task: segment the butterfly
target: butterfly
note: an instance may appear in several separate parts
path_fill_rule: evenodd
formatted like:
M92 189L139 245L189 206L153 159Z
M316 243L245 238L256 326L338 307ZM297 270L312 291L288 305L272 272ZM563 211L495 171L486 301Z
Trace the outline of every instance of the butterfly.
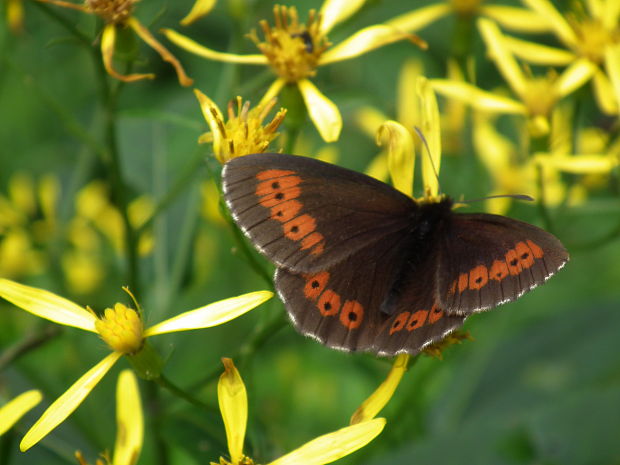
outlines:
M232 159L223 168L222 181L225 200L234 220L260 252L276 265L275 286L296 329L331 348L352 351L369 351L380 355L415 354L461 326L469 315L514 300L545 281L565 265L569 257L561 242L551 234L533 225L503 216L481 213L455 213L450 197L416 201L384 183L363 174L310 158L285 154L265 153L248 155Z

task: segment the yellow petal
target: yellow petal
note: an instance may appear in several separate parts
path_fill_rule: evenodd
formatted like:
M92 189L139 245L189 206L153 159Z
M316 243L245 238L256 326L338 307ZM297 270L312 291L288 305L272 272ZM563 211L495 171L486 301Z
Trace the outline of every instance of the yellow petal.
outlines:
M420 118L419 111L420 111L418 98L415 85L417 78L423 74L423 65L421 61L416 59L408 59L402 66L398 80L397 101L397 120L406 127L409 131L413 130L414 126L419 125Z
M598 19L602 21L603 25L606 29L610 31L614 30L617 26L620 18L620 3L616 0L606 0L603 4L603 9L599 15L593 15Z
M203 46L191 39L170 29L162 29L162 31L171 42L188 51L204 58L220 61L235 63L245 64L264 65L268 64L267 58L263 54L245 55L240 55L218 52Z
M405 39L416 40L415 36L392 27L381 24L370 26L360 30L337 45L327 50L319 59L319 66L334 62L347 60L388 44Z
M490 117L486 114L477 111L474 115L474 124L473 141L477 155L486 167L493 178L496 184L500 182L508 175L512 174L512 169L510 164L511 154L517 150L509 139L505 137L497 131L493 125Z
M57 323L82 329L96 333L95 326L96 317L87 310L72 302L48 291L24 285L5 279L0 279L0 296L17 306L35 315Z
M399 384L407 368L409 358L409 354L402 354L397 356L387 377L368 399L367 398L351 417L350 424L357 424L374 418L384 407L390 400Z
M521 103L515 100L482 90L468 83L457 81L453 81L442 79L434 79L430 81L435 91L445 96L459 100L464 102L479 110L498 113L517 114L523 115L527 113L526 107Z
M565 66L574 62L578 58L575 54L569 51L519 39L514 37L504 35L503 38L504 45L517 57L530 63L551 66Z
M616 157L608 155L563 155L538 153L534 155L535 161L543 166L555 169L566 173L577 174L606 174L619 165L619 161Z
M438 177L440 171L441 157L441 132L439 112L436 97L430 82L425 77L420 77L417 81L416 85L421 105L421 130L427 141L430 153L426 156L422 156L422 177L425 195L436 196L438 193L439 184Z
M600 109L604 112L610 115L616 115L618 112L618 107L619 103L616 96L614 87L607 76L602 71L598 71L594 74L593 81L593 85L595 98Z
M186 87L193 84L193 80L187 76L184 69L176 57L175 57L158 41L155 38L148 29L143 26L135 17L131 16L127 21L127 23L141 39L145 42L160 55L163 60L169 63L174 67L180 84Z
M536 13L522 8L500 5L492 5L484 6L480 6L480 13L494 20L506 29L527 33L542 33L550 30L550 26L548 22L545 18Z
M144 79L152 79L156 76L153 74L138 74L122 75L115 70L113 64L113 59L115 47L116 35L116 27L114 23L109 23L104 27L101 39L101 49L104 66L108 74L116 79L126 82L132 82Z
M387 121L378 129L377 134L376 141L378 145L383 145L383 141L387 139L388 147L388 167L394 187L402 192L409 197L413 196L414 163L415 159L414 144L410 133L406 128L396 121Z
M207 328L225 323L245 313L270 299L274 294L269 291L256 291L216 302L194 310L186 312L165 321L145 330L144 337L149 337L154 335L180 331Z
M234 464L240 463L243 456L243 446L247 422L247 416L248 406L246 389L241 377L232 360L228 358L221 358L225 368L224 373L220 376L218 384L218 400L220 409L224 423L231 462Z
M605 65L607 72L607 76L609 76L613 90L614 91L616 104L620 104L620 43L606 47L605 54Z
M383 23L399 30L409 32L413 32L423 28L443 16L450 12L450 6L447 1L433 5L426 6L396 17Z
M199 101L202 113L210 128L214 152L218 159L221 152L222 137L223 137L221 124L223 124L223 116L217 105L208 97L203 93L197 89L194 89L194 93Z
M266 106L268 102L277 97L280 92L286 83L286 81L282 78L277 78L270 86L265 94L260 101L258 106Z
M590 61L584 58L580 58L571 64L560 76L554 84L554 88L556 93L560 98L570 94L590 80L597 70L597 67Z
M298 82L298 85L303 97L310 117L325 142L333 142L337 140L342 128L342 117L336 105L326 97L309 80L305 79Z
M503 36L497 25L491 21L486 19L480 18L478 21L478 26L488 49L488 53L496 64L505 80L517 94L521 96L525 94L527 85L525 78L522 71L513 56L503 42Z
M564 42L571 47L577 45L578 39L575 33L569 24L564 18L562 14L558 12L550 1L546 0L521 0L524 4L538 13L542 17L547 20L552 28L560 38Z
M24 415L38 404L42 398L41 392L37 390L30 390L19 395L0 408L0 435L4 434L7 431Z
M270 463L269 465L320 465L330 463L352 453L367 444L380 434L385 425L385 419L379 418L365 422L346 427L331 433L326 434L315 439L286 455Z
M122 354L114 352L107 356L100 362L85 374L77 381L49 407L25 435L20 444L20 449L23 453L37 443L61 423L75 410L120 357Z
M196 0L196 1L187 16L180 21L180 24L184 26L188 26L198 19L208 14L212 10L216 3L216 0Z
M358 11L362 7L366 0L325 0L320 10L320 13L322 17L321 28L321 33L326 34L337 24L344 21Z
M135 374L130 370L123 370L119 375L116 394L117 402L116 414L117 420L117 434L112 465L134 465L137 461L142 447L144 422L141 402L137 380Z

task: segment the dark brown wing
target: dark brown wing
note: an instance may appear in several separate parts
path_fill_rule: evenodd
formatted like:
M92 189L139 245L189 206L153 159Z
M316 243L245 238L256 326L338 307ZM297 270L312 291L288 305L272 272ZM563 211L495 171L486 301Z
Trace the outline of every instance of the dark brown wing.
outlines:
M441 339L462 325L465 316L445 314L435 300L436 293L432 257L413 269L408 269L408 261L404 252L408 238L406 234L396 233L373 245L360 250L336 265L318 272L306 274L296 273L280 267L276 272L275 285L297 330L316 339L331 348L353 351L367 351L382 355L394 355L400 353L416 354L426 346ZM397 292L389 314L381 310L395 284L404 287ZM400 279L404 272L407 279Z
M235 221L260 251L279 266L301 273L324 270L370 244L380 241L388 234L407 228L410 210L416 206L411 199L389 186L365 175L306 157L280 154L254 154L233 159L225 165L222 175L225 199Z
M440 237L437 277L439 296L442 305L448 313L466 315L491 308L503 303L515 300L523 294L542 283L564 266L569 258L567 251L558 239L551 234L533 225L502 216L480 213L476 214L454 214Z

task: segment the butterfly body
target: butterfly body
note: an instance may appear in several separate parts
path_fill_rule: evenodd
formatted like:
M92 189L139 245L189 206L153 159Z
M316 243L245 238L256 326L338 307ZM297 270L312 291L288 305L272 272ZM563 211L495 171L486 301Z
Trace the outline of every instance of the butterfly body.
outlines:
M482 213L464 214L453 212L453 201L447 197L417 202L385 184L362 174L305 157L280 154L255 154L234 159L226 164L222 175L225 198L235 221L260 251L276 264L275 285L296 328L330 347L389 355L405 352L414 354L461 326L470 314L513 300L547 279L564 265L569 256L559 240L539 228L507 217Z

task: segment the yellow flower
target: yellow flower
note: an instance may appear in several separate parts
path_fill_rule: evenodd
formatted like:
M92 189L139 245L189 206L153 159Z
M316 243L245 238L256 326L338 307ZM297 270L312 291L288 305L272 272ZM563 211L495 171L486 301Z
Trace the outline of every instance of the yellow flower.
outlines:
M494 20L506 28L525 33L538 33L548 31L550 27L545 19L525 9L502 5L486 5L484 0L444 0L399 16L385 23L405 31L417 31L453 12L458 17L467 19L477 16L483 16Z
M586 76L593 79L595 97L601 110L609 114L618 114L620 101L620 3L616 0L591 0L584 2L571 2L578 10L562 15L549 0L523 0L523 3L547 21L558 39L568 50L553 48L513 38L507 38L507 45L521 58L531 63L542 65L568 65L572 73ZM585 3L587 10L582 7Z
M152 79L156 76L152 73L144 74L135 74L123 75L115 70L113 63L116 41L116 35L119 29L129 27L145 42L159 54L163 60L168 62L174 67L181 85L188 86L192 84L193 80L187 76L181 64L149 31L133 14L134 6L139 0L85 0L83 5L77 4L62 0L37 0L46 3L50 3L62 7L76 10L98 16L106 23L101 35L101 49L104 66L109 75L124 82L132 82L144 79Z
M30 390L19 395L0 408L0 436L11 428L29 411L37 405L42 400L42 394L37 390Z
M398 82L396 100L397 104L395 120L411 133L412 140L417 150L425 150L423 142L415 132L415 128L422 126L421 102L417 88L418 78L423 77L423 65L419 60L409 59L404 64L401 70ZM465 116L465 105L458 100L452 99L447 102L445 112L440 115L442 130L441 136L442 146L447 146L452 153L457 152L460 145L460 134L464 126ZM356 121L363 131L373 138L379 129L389 117L374 107L364 106L355 115ZM388 178L387 157L387 152L385 151L375 158L367 170L367 174L385 182ZM448 75L456 79L462 79L460 70L454 61L448 61Z
M21 308L35 315L62 325L71 326L98 334L113 351L86 373L50 406L25 436L19 446L23 452L38 442L63 421L76 409L95 386L121 356L128 355L134 365L145 362L144 375L153 378L159 377L159 373L144 359L150 356L155 357L148 349L145 339L151 336L173 332L205 328L222 324L243 314L271 298L273 294L268 291L259 291L219 301L179 315L144 330L141 317L137 311L118 303L112 308L106 309L102 317L98 317L93 311L47 291L27 286L5 279L0 279L0 296Z
M595 70L594 66L586 63L575 63L558 76L555 72L551 72L545 77L528 77L529 69L524 70L520 67L496 24L486 19L479 19L478 25L491 57L495 62L505 80L520 100L515 100L485 91L465 82L436 79L432 81L434 89L441 94L466 102L481 111L523 115L527 117L530 133L536 137L547 134L549 130L549 118L554 107L559 100L573 92L584 84Z
M496 116L476 110L474 115L473 143L477 155L486 168L491 178L493 187L489 195L524 194L539 197L539 185L544 187L544 197L545 205L554 206L560 203L566 194L566 189L557 171L548 170L540 172L530 158L525 158L520 150L508 139L497 131L495 124ZM485 201L487 211L496 214L505 214L514 200L508 197L501 198L492 198Z
M227 109L228 115L226 122L218 106L203 93L196 89L195 94L199 101L203 115L211 130L210 132L202 135L199 140L200 143L212 143L215 156L222 164L233 158L244 155L266 151L270 143L279 135L276 131L286 115L286 110L281 108L267 125L263 125L263 121L275 105L275 99L267 100L250 110L250 102L243 103L242 98L238 96L235 101L230 101Z
M137 380L132 370L124 370L119 374L116 393L117 403L116 407L117 433L113 457L111 461L106 453L101 455L107 464L116 465L136 465L142 448L144 427L143 414ZM88 465L81 452L77 450L75 455L80 465ZM102 460L97 460L97 464L103 465Z
M10 179L8 185L8 192L6 196L0 195L0 277L16 278L27 275L37 273L45 266L45 256L42 249L48 244L56 231L56 209L60 191L58 180L51 175L45 175L36 183L28 173L16 173Z
M335 62L350 59L392 42L409 39L421 45L420 39L389 26L378 24L360 30L339 44L332 47L326 36L335 25L350 17L363 5L364 0L352 0L348 2L337 0L326 0L318 13L314 10L310 10L306 24L300 23L295 7L274 6L275 25L271 26L263 19L260 24L264 36L262 41L254 30L248 36L255 43L261 54L239 55L214 51L170 29L163 30L167 37L177 45L191 52L208 59L243 64L270 66L278 77L266 93L261 103L268 102L277 95L285 85L296 85L303 96L309 116L325 141L330 142L338 139L342 126L342 118L336 105L320 92L309 79L316 75L316 68Z
M415 82L416 96L409 101L415 107L416 123L411 127L416 127L421 131L428 145L428 153L424 153L421 157L424 194L424 200L434 202L438 193L438 176L440 168L441 154L441 134L439 112L436 98L428 80L419 75ZM388 120L379 127L376 134L376 140L379 145L387 144L387 156L380 156L379 160L371 169L371 175L383 171L382 165L386 167L392 179L393 185L407 195L413 198L413 187L415 156L415 146L414 137L409 128L396 121ZM423 150L427 150L425 145Z
M318 465L330 463L352 453L370 442L382 431L385 425L385 419L379 418L361 422L321 436L309 442L297 449L269 463L269 465ZM246 389L238 371L234 365L231 359L222 358L225 370L221 376L218 385L218 400L224 423L229 451L230 459L220 458L219 463L210 462L213 465L253 465L254 461L243 454L243 448L247 419L247 410L248 406Z

